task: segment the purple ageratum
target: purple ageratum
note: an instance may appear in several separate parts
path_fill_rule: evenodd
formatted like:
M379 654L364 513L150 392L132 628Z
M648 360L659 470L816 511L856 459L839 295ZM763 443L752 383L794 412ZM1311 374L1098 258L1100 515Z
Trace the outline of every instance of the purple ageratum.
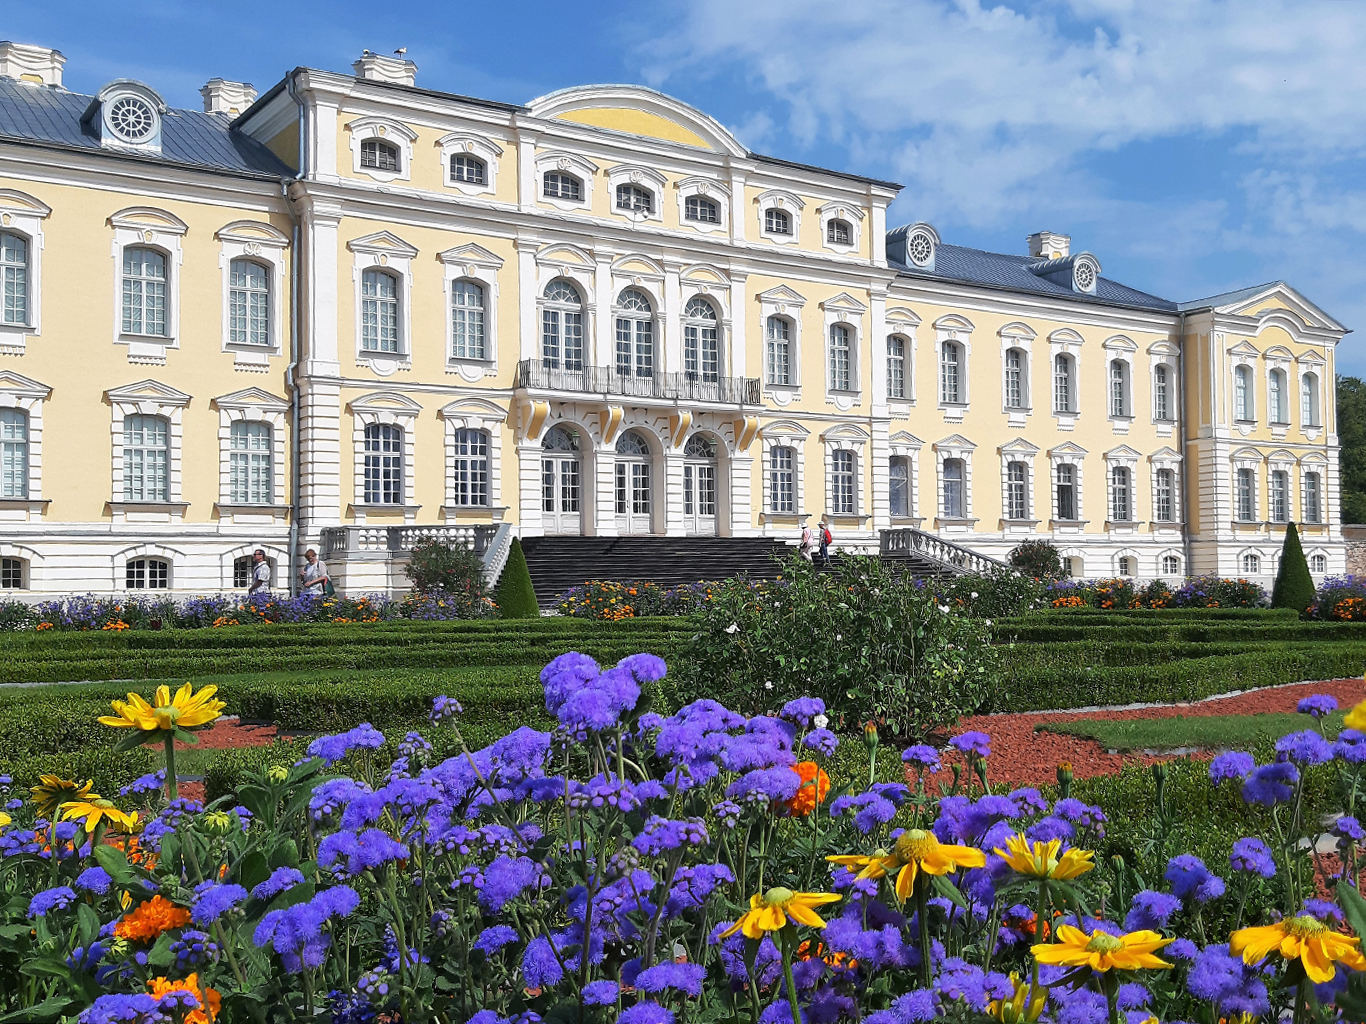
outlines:
M937 1017L936 993L929 989L920 989L908 993L895 1000L887 1010L878 1011L864 1018L865 1024L924 1024L933 1020Z
M206 926L215 922L226 913L246 899L248 894L245 888L237 884L227 883L213 885L202 892L191 906L191 915L194 922L202 926Z
M1275 745L1279 760L1288 759L1301 765L1315 765L1325 763L1333 757L1333 745L1315 730L1304 730L1278 738Z
M1328 716L1339 708L1338 702L1333 696L1325 694L1316 694L1299 700L1296 707L1298 713L1309 715L1316 719Z
M524 951L521 967L525 986L531 989L552 987L563 978L563 969L549 940L543 935L534 938L528 943Z
M656 682L664 678L667 673L667 665L663 659L653 654L645 653L639 653L622 658L615 668L628 672L638 684Z
M368 723L362 723L356 727L344 733L321 737L311 742L307 749L307 755L321 759L327 767L341 760L354 750L369 749L377 749L383 745L385 736Z
M78 1024L156 1024L171 1020L170 1016L160 1008L157 1001L149 993L133 994L105 994L98 997L78 1018Z
M1366 734L1354 729L1343 729L1339 734L1334 745L1334 755L1345 762L1351 764L1360 764L1366 761Z
M939 752L932 746L925 744L918 744L907 748L902 753L902 759L905 763L916 766L918 771L938 772L941 767Z
M434 724L452 721L463 712L463 708L459 701L444 695L434 698L432 710L429 714L430 721Z
M801 697L787 702L781 710L780 716L793 722L802 728L808 728L816 716L825 714L826 708L822 699L814 697Z
M1210 945L1200 952L1187 974L1187 988L1196 998L1212 1001L1220 1013L1229 1016L1243 1012L1255 1017L1265 1015L1270 1008L1265 985L1259 976L1259 968L1245 964L1240 957L1230 956L1227 945Z
M95 866L82 871L75 881L75 885L80 889L100 895L107 894L112 883L112 877L101 867Z
M703 846L710 840L703 819L672 820L652 815L646 822L641 833L634 837L631 844L644 855L657 856L667 850L673 850L685 846Z
M1135 894L1129 911L1124 920L1125 931L1147 930L1158 931L1165 927L1171 916L1182 908L1182 900L1176 896L1150 890L1145 890Z
M1343 840L1343 846L1348 841L1360 843L1366 837L1366 833L1358 819L1352 816L1342 815L1334 823L1333 832Z
M1299 782L1299 772L1293 763L1281 762L1257 767L1246 780L1242 788L1242 794L1245 802L1269 807L1290 800L1294 794L1293 786Z
M1171 886L1173 894L1181 900L1193 899L1197 902L1203 903L1223 895L1225 888L1223 880L1211 873L1201 859L1192 854L1183 854L1172 858L1169 862L1164 876Z
M330 870L339 879L347 879L397 860L409 857L408 848L378 829L367 829L359 833L343 831L325 837L320 844L317 860L319 867Z
M767 804L791 800L796 794L800 784L800 777L788 767L756 769L745 773L728 787L725 796L738 801Z
M251 890L252 899L269 900L305 881L304 875L296 868L284 866L274 870L266 880L260 883Z
M508 904L528 889L543 882L543 870L533 861L525 857L512 858L502 854L485 869L483 885L479 892L479 904L490 913L500 913Z
M77 900L76 892L69 885L50 888L39 892L31 899L28 910L28 917L44 917L50 913L64 910Z
M1251 774L1255 766L1255 760L1251 754L1240 751L1231 751L1220 754L1211 760L1209 768L1210 781L1216 785L1224 781L1243 781Z
M610 980L600 980L588 983L582 990L582 1001L587 1005L609 1005L617 1001L620 990L617 982Z
M838 747L839 741L835 734L827 729L815 729L806 734L802 741L802 746L828 757L833 756Z
M339 813L358 797L371 792L369 787L349 777L341 777L322 782L313 790L308 804L310 815L316 823Z
M1271 878L1277 873L1272 852L1264 841L1255 837L1247 837L1235 841L1230 857L1232 869L1256 874L1264 878Z
M486 957L491 957L503 948L517 941L518 936L514 929L506 925L493 925L483 930L479 935L473 945L474 949L482 951Z
M961 752L971 760L975 758L987 758L990 754L990 737L985 733L978 731L968 731L949 739L949 746Z
M866 835L881 825L889 823L894 817L899 807L909 795L907 787L898 783L877 783L864 793L839 797L831 803L830 812L832 816L841 816L853 810L856 829Z
M272 947L280 957L285 970L290 973L298 973L306 967L316 969L324 963L332 939L323 929L333 917L348 917L359 905L359 895L348 886L337 886L317 892L312 899L281 910L270 911L262 917L253 934L253 943L259 948Z
M555 715L570 693L581 688L588 681L594 679L602 672L597 662L589 656L576 652L569 652L553 659L541 672L540 680L545 690L547 711Z
M635 987L644 992L655 993L674 991L690 996L700 996L706 969L701 964L663 962L640 972L635 981Z
M617 1024L673 1024L674 1015L671 1011L652 1001L643 1000L622 1012L617 1019Z

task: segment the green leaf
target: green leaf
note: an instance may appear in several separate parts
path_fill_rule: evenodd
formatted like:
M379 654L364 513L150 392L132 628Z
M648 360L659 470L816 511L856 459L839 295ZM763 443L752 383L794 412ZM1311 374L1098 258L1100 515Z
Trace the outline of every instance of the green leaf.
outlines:
M40 959L26 962L20 966L20 972L29 976L39 976L56 977L69 982L71 978L71 970L64 964Z
M1356 888L1344 880L1337 884L1337 898L1348 924L1357 935L1366 935L1366 900Z
M0 1017L2 1024L46 1024L57 1020L78 1007L78 1001L66 996L52 996L33 1006L20 1009Z
M117 742L114 747L115 752L121 753L131 751L142 745L160 742L159 732L149 732L139 729L132 729Z
M932 885L937 895L947 899L960 909L967 910L967 904L961 892L944 876L933 876Z
M148 961L152 966L165 967L171 966L175 959L171 952L171 935L164 931L158 938L153 948L148 954Z
M98 864L117 882L131 876L130 867L124 852L112 846L102 844L94 849L93 854Z
M88 949L97 938L101 925L98 915L88 903L79 903L77 910L78 927L80 934L81 945Z
M271 869L264 854L260 851L256 850L247 855L238 866L238 880L248 891L267 879L271 873Z

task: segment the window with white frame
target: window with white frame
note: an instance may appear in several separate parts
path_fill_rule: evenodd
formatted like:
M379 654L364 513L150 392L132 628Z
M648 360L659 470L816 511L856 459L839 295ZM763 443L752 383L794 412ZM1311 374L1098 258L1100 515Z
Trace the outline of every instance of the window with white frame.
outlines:
M363 351L396 354L401 352L401 332L398 279L394 274L374 268L363 270L361 285L361 347Z
M574 285L562 279L556 279L547 286L542 307L541 342L542 365L547 368L581 372L584 365L583 358L584 350L583 301Z
M1247 553L1242 556L1240 563L1241 573L1249 575L1255 575L1261 573L1261 567L1260 558L1257 554Z
M1303 481L1302 517L1304 522L1310 524L1318 524L1322 522L1321 499L1321 478L1318 472L1311 471L1304 474Z
M148 248L129 246L123 252L122 297L122 333L163 337L167 335L167 275L166 258L161 252Z
M1011 348L1006 350L1004 358L1005 362L1004 370L1005 374L1004 388L1005 406L1009 409L1024 409L1027 404L1026 363L1026 353L1020 348Z
M1166 468L1161 468L1156 471L1155 478L1154 507L1154 521L1170 523L1175 521L1175 475L1173 470Z
M710 301L700 296L693 296L686 304L684 310L684 367L687 380L714 383L719 380L720 354L718 319L716 310Z
M1252 372L1248 366L1240 365L1234 369L1234 410L1236 419L1242 421L1252 421L1256 418L1253 401Z
M167 560L155 558L136 558L127 561L125 567L125 589L169 589L170 565Z
M852 244L853 238L853 230L849 222L838 218L833 218L827 222L827 243L831 244L846 245Z
M770 208L765 211L764 218L765 231L770 234L788 236L792 234L791 217L786 211L775 208Z
M623 211L648 214L653 212L654 204L653 192L634 184L624 183L617 186L616 191L616 209Z
M25 499L29 497L29 425L27 413L23 409L9 408L0 408L0 498L11 499Z
M903 400L907 398L906 376L907 354L907 340L899 335L892 335L887 338L887 398L894 400Z
M583 198L583 182L575 176L564 172L553 171L543 174L542 194L546 198L575 202L581 202Z
M835 450L831 456L831 511L836 514L854 514L856 510L856 458L854 452L846 450Z
M0 559L0 589L26 589L26 565L25 560L19 558L5 557Z
M1137 575L1137 559L1133 556L1121 556L1118 560L1118 572L1121 577L1133 577Z
M1029 516L1028 485L1028 468L1024 462L1012 461L1006 466L1006 518L1012 520L1027 520Z
M1161 563L1161 573L1165 576L1177 576L1180 572L1180 560L1178 556L1169 554L1162 556Z
M404 429L394 424L372 423L364 427L364 503L372 505L402 505L404 501Z
M1236 470L1235 496L1235 514L1238 521L1243 522L1253 522L1256 518L1256 491L1255 470L1244 467Z
M450 181L470 184L483 185L487 183L487 168L484 160L468 153L455 153L450 156L449 163L449 169Z
M1309 371L1301 376L1301 426L1320 426L1318 374Z
M1120 523L1133 521L1132 488L1132 477L1130 468L1125 466L1114 466L1111 470L1111 520Z
M796 450L789 446L773 446L769 452L770 494L770 511L774 513L787 514L796 513Z
M1286 376L1284 371L1280 369L1271 369L1268 375L1268 421L1273 424L1289 424L1288 402L1286 392Z
M905 456L891 456L889 463L889 497L890 515L894 517L907 517L911 515L911 495L909 457Z
M1286 470L1277 469L1271 471L1269 475L1269 503L1270 521L1277 523L1285 523L1289 521L1289 474Z
M1168 421L1173 419L1172 413L1171 390L1171 368L1165 364L1159 364L1154 367L1153 376L1154 419L1161 421Z
M942 467L943 503L941 512L943 517L952 519L965 517L965 461L956 457L943 460Z
M399 149L395 146L376 138L362 140L360 147L360 166L364 168L390 172L397 172L401 170Z
M851 328L844 324L837 323L830 326L830 389L837 391L853 391L853 348Z
M702 223L715 224L720 222L720 208L716 202L697 195L687 196L684 205L684 220Z
M485 291L481 285L469 280L452 280L451 288L452 359L487 359L485 335Z
M1130 415L1129 365L1127 361L1122 359L1113 359L1110 363L1109 379L1110 383L1110 416L1115 417L1126 417Z
M1065 354L1058 354L1054 360L1054 411L1068 413L1075 411L1075 381L1074 377L1075 363L1072 356Z
M766 383L782 386L791 386L792 379L791 323L785 318L774 315L768 318L766 326Z
M615 368L618 375L648 378L654 375L654 353L653 310L649 297L638 289L630 288L623 291L617 298L615 321Z
M1056 466L1056 511L1058 520L1071 521L1079 518L1077 496L1076 466L1063 463Z
M644 438L637 431L625 431L617 440L615 450L618 457L615 464L615 487L616 511L618 515L649 515L652 510L652 491L650 449Z
M29 240L17 233L0 231L0 323L5 325L26 326L30 324L29 311L30 274L29 261Z
M1310 568L1312 573L1317 574L1325 574L1327 571L1328 563L1326 555L1320 554L1316 554L1310 557Z
M170 423L165 417L135 413L124 417L123 470L123 500L129 502L165 502L170 500Z
M454 490L454 505L465 507L487 507L490 503L490 455L488 434L481 430L466 428L457 428L454 432L453 442L454 454L453 480Z
M238 420L231 424L229 435L229 471L230 501L235 504L269 505L273 503L274 496L272 427L267 423L258 421Z
M233 344L271 346L271 303L270 272L267 267L253 260L235 259L230 262L229 296L229 341Z
M941 402L948 404L962 404L962 348L957 342L946 341L941 344Z

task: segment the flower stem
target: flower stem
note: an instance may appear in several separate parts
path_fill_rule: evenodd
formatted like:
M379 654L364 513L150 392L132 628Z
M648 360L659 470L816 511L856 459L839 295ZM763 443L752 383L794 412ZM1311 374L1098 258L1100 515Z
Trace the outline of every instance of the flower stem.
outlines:
M168 800L173 801L178 800L178 783L176 775L175 748L174 730L166 730L164 737L164 751Z
M922 871L916 879L913 891L917 914L921 962L920 966L922 986L927 989L932 988L932 970L931 955L932 951L928 915L928 887L930 875Z
M790 924L781 930L782 944L782 964L793 1024L801 1024L801 1019L792 965L793 947L795 943L795 930Z

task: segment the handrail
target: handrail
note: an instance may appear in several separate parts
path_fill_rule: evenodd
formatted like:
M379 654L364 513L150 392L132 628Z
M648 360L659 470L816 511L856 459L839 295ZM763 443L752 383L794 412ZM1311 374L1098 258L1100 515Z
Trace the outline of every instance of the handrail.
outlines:
M485 557L497 533L503 524L475 524L469 525L341 526L324 528L321 532L320 543L323 559L361 552L368 553L384 552L403 553L409 551L419 542L432 539L465 544L481 557Z
M986 573L1009 568L1007 563L946 540L932 533L914 528L880 530L879 554L884 557L894 557L914 554L960 574L969 572Z
M708 380L694 373L678 372L657 372L648 376L622 374L612 367L586 366L571 370L545 366L539 359L525 359L518 363L514 387L565 391L744 405L759 405L761 399L759 378L719 377Z

